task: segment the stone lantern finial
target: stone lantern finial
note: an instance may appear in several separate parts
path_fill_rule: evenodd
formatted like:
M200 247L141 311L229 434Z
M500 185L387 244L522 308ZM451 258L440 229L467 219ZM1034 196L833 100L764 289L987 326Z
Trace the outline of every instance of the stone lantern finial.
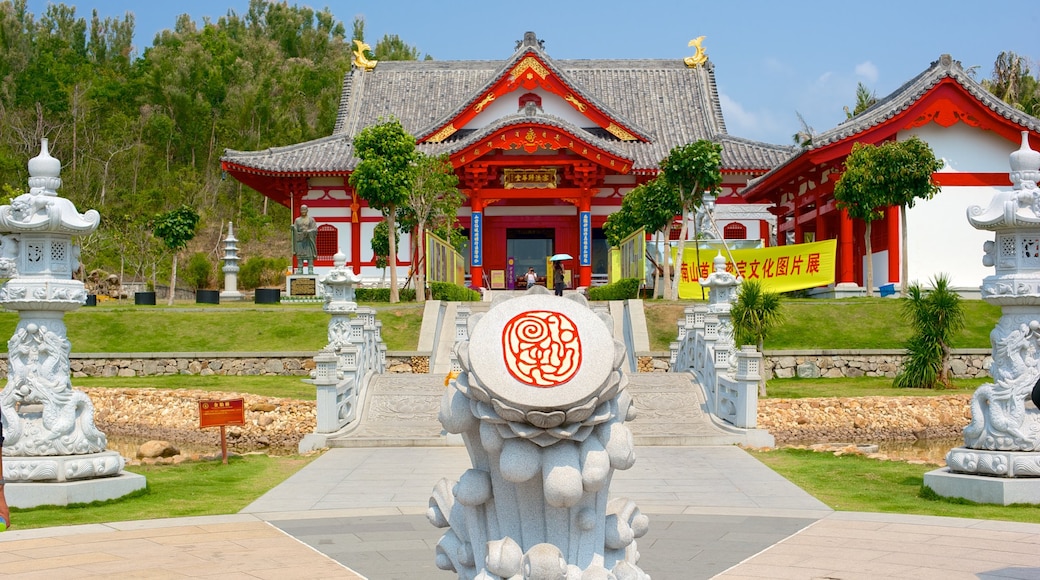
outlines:
M1040 153L1032 149L1029 144L1029 131L1022 131L1022 142L1021 147L1010 155L1009 163L1011 168L1010 176L1014 190L1033 189L1040 180Z
M28 164L30 193L57 196L56 190L61 186L60 172L61 166L60 161L49 154L48 139L44 138L41 141L41 151L39 155L29 160Z

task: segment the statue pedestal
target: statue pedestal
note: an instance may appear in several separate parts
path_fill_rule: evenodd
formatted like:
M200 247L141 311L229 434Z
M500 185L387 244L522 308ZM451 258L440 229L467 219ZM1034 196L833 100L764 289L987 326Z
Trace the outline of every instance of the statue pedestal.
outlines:
M924 476L924 484L940 496L960 498L979 503L1003 505L1020 504L1040 504L1040 478L1012 478L954 473L947 467L928 472Z
M307 298L305 297L318 298L323 297L324 294L322 285L318 281L318 275L291 275L286 278L286 291L289 296L299 298Z
M146 487L146 480L144 476L124 471L115 476L94 479L60 482L8 483L5 487L5 496L9 506L24 509L48 505L65 505L89 503L96 501L103 501L120 498ZM9 458L4 458L5 468Z

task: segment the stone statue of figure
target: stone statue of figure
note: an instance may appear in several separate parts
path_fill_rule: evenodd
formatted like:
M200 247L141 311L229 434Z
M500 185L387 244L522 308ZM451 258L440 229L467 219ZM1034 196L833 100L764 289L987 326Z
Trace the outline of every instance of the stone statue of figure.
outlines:
M308 208L305 204L300 209L300 215L294 222L292 226L294 252L297 259L297 273L303 274L305 266L308 274L313 274L313 264L317 254L316 245L317 224L315 220L308 215Z

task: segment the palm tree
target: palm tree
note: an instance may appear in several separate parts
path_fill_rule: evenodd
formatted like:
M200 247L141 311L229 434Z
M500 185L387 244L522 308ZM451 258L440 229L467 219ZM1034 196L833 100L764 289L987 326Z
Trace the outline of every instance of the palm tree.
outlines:
M763 351L764 341L768 334L782 323L784 319L780 295L773 292L766 292L760 280L754 279L747 279L742 282L737 299L731 308L731 316L737 345L755 344L759 352ZM759 386L759 396L766 397L766 384L763 377Z
M952 336L964 327L965 319L960 296L950 288L950 282L947 274L938 274L932 280L933 288L927 292L917 282L910 286L903 303L902 314L913 328L913 334L906 343L907 354L900 372L894 380L894 386L904 388L923 388L948 387L950 383L948 370Z

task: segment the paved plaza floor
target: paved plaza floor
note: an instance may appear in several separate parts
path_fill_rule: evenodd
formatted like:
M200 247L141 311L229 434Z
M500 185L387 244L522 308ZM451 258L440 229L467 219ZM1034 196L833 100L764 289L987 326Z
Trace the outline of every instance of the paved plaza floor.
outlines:
M434 568L433 549L443 531L430 526L424 515L431 490L440 478L456 479L470 464L464 448L334 448L235 515L7 531L0 535L0 577L21 578L185 578L452 579L456 575ZM650 532L638 541L641 567L656 580L737 579L1040 579L1040 525L963 519L833 511L735 446L709 447L640 447L634 468L616 473L611 495L633 498L650 518Z

